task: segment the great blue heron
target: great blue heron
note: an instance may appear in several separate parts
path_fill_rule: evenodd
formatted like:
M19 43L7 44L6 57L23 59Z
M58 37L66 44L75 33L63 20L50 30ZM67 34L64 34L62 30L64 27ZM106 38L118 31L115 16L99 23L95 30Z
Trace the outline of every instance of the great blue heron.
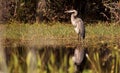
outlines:
M80 39L84 39L85 37L85 27L83 22L81 18L77 17L78 12L75 10L67 10L69 11L65 11L65 13L72 13L71 16L71 22L74 27L75 32L78 34L78 41Z

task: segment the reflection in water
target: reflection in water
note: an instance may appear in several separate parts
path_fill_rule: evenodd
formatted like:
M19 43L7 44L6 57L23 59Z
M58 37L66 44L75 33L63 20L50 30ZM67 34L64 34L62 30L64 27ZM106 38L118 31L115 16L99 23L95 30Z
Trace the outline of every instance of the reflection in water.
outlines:
M73 61L75 66L75 73L80 72L82 72L84 68L86 61L86 57L85 56L86 52L84 48L80 46L77 46L74 51L74 56L72 58Z
M4 43L2 43L3 41L3 35L4 29L3 31L4 27L0 27L0 73L8 73L7 70L6 59L4 51L4 48L2 44Z
M35 49L31 48L33 49L30 49L27 55L26 61L27 65L27 70L28 72L26 73L37 73L37 55L35 51Z
M4 52L4 50L1 46L0 44L0 73L7 73L7 70L6 59Z

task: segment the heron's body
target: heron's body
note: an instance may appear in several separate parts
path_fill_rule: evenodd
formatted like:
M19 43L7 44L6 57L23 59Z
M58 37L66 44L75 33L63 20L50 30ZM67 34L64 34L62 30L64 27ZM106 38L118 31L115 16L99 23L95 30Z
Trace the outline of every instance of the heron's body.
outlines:
M74 27L75 32L78 34L78 40L80 38L84 39L85 37L85 29L84 24L82 20L82 19L77 17L77 11L75 10L70 10L65 12L69 13L73 13L71 15L71 22Z
M82 20L78 18L76 18L76 19L73 23L71 20L72 24L76 25L74 28L75 32L77 33L80 38L84 39L85 37L85 30L84 25Z

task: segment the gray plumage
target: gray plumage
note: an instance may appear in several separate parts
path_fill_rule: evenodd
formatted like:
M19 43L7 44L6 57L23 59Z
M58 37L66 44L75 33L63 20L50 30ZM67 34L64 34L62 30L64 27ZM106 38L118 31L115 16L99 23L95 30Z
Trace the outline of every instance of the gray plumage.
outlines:
M78 34L78 40L80 38L84 39L85 37L85 27L83 22L82 19L77 17L77 13L78 14L76 10L68 10L70 11L65 11L65 13L72 13L71 16L71 22L74 27L75 32Z
M80 65L83 60L85 52L84 49L80 49L76 48L74 52L74 56L72 58L73 62L78 65Z
M74 51L74 54L72 58L75 68L75 73L82 73L83 70L85 66L86 60L86 55L85 57L86 51L84 48L77 46Z

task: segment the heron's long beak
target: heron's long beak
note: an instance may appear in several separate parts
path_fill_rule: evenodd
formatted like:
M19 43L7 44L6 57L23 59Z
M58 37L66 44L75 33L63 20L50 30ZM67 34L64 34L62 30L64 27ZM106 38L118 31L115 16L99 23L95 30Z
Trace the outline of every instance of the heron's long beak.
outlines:
M74 11L68 10L70 11L65 11L65 13L72 13Z
M68 13L68 11L63 12L66 13Z

